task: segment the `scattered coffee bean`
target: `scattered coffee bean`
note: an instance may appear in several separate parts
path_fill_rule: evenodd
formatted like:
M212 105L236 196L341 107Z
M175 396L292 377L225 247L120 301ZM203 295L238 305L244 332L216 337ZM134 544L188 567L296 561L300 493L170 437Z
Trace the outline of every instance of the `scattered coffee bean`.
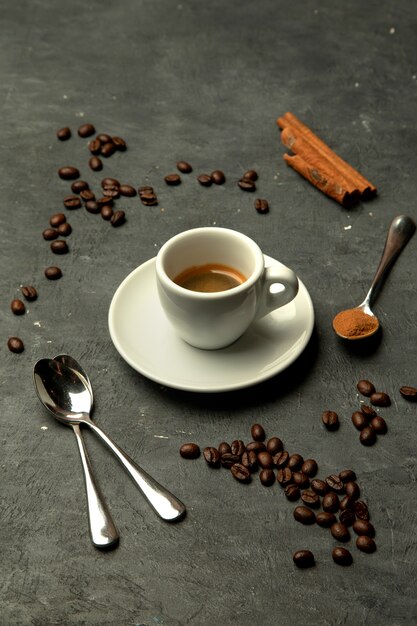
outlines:
M366 415L360 411L355 411L352 415L351 419L353 424L357 430L362 430L369 425L369 421Z
M113 214L110 219L110 222L113 227L118 227L122 225L126 220L125 216L125 212L122 210L118 210L113 213ZM107 206L109 205L105 205L103 206Z
M59 225L57 229L58 235L63 236L68 236L72 233L72 229L71 225L67 222L64 223Z
M58 233L57 230L50 228L48 228L44 230L42 234L44 239L48 241L50 241L55 239L58 237Z
M364 396L369 397L374 393L375 393L375 388L374 386L370 381L366 380L360 380L357 384L357 388L359 392L360 393Z
M103 133L99 134L98 134L96 138L100 141L101 144L112 143L113 141L112 137L109 134Z
M333 537L338 541L346 542L349 541L350 537L350 533L348 529L343 523L337 522L331 526L330 530Z
M374 430L371 426L366 426L360 433L359 439L361 444L367 446L371 446L375 444L376 440L376 434Z
M366 535L360 535L356 540L356 545L358 549L364 552L369 554L375 552L376 548L376 544L373 538L370 537Z
M100 212L101 208L95 200L90 200L85 203L85 208L89 213L96 214Z
M126 151L127 147L126 141L122 138L118 136L114 136L113 138L112 136L112 141L116 149L117 150L122 152Z
M64 127L60 129L59 129L56 134L57 134L57 138L61 141L65 141L71 138L71 131L69 127Z
M402 397L410 401L417 401L417 390L415 387L409 386L402 386L399 391Z
M73 193L80 193L80 192L89 188L89 184L85 181L81 180L75 180L71 185L71 189Z
M347 527L348 527L352 526L355 520L355 515L354 511L350 508L346 508L340 512L339 517L339 522L343 525Z
M54 254L58 254L61 255L66 254L70 251L69 250L68 246L65 240L62 240L58 239L56 240L51 242L50 246L51 250Z
M329 492L329 487L326 482L320 479L313 479L311 482L311 488L318 494L322 496Z
M352 564L353 560L350 552L346 549L338 546L332 550L332 557L335 563L344 566L348 566Z
M71 210L77 209L81 207L81 202L80 198L76 195L71 195L66 197L65 197L63 201L64 206L68 209Z
M294 472L293 473L293 481L298 487L302 488L306 488L310 486L310 481L308 477L304 472L300 471L296 471Z
M305 525L309 525L314 524L316 520L316 516L312 509L305 506L297 506L294 510L293 514L296 521L297 521Z
M328 512L335 513L339 510L340 504L339 498L335 492L330 492L323 496L322 503L322 507L324 511Z
M101 149L101 142L97 139L93 139L93 140L89 142L88 147L89 151L94 155L98 155L100 153Z
M106 187L103 191L103 196L105 197L112 198L113 200L118 198L121 193L121 192L118 187L116 188L110 188ZM132 197L136 195L136 191L133 187L133 193L130 193L130 197ZM128 194L123 194L126 195Z
M24 351L24 345L22 340L18 337L13 336L8 339L7 345L9 350L14 353L20 353Z
M246 448L244 442L241 440L239 440L238 439L231 442L231 452L240 456L242 455Z
M322 511L318 513L317 512L316 520L317 524L322 527L329 528L334 524L338 521L337 520L334 514L330 512Z
M269 469L273 468L274 466L274 461L272 456L269 452L265 451L262 451L258 453L258 460L259 464L262 468Z
M318 465L316 461L313 459L308 459L303 462L303 463L301 467L301 471L309 477L314 477L317 473L318 469Z
M137 195L136 189L131 185L127 184L123 184L118 187L118 188L120 195L122 195L128 197L133 197Z
M369 521L369 511L367 505L364 501L360 500L354 502L354 511L356 515L356 517L362 520Z
M211 186L213 181L212 180L211 176L206 174L202 174L197 177L198 182L203 186L209 187L210 186Z
M300 469L304 461L303 457L299 454L296 453L289 456L287 466L293 471L295 471Z
M259 475L260 481L261 482L263 486L271 486L275 481L275 474L273 470L271 469L262 469Z
M322 421L327 430L332 431L336 431L339 427L339 419L337 413L329 410L322 413Z
M36 300L38 295L35 287L27 285L28 286L23 286L21 289L22 294L27 301L32 301Z
M99 209L102 218L107 221L111 220L112 216L113 216L114 212L112 207L108 205L104 205ZM99 208L98 206L97 204L97 208Z
M180 172L185 173L191 173L192 171L192 167L188 162L182 161L178 161L176 165L177 168Z
M84 189L86 190L82 190L79 195L85 201L95 200L95 194L89 189Z
M211 173L211 178L213 182L217 185L221 185L224 184L226 179L224 173L220 170L216 170Z
M330 489L339 494L344 492L344 485L338 475L334 474L333 474L326 477L325 481L330 488Z
M240 482L249 482L251 477L251 474L248 468L239 463L233 464L230 470L234 478Z
M269 204L267 200L259 198L255 200L254 206L257 212L261 214L267 214L269 211Z
M273 437L267 440L266 447L267 451L273 456L275 456L279 451L280 453L283 449L283 444L280 438L276 437Z
M257 423L252 425L251 430L251 435L254 441L258 441L263 442L265 439L265 433L264 428L259 424Z
M221 442L218 447L219 454L222 456L223 454L227 453L231 453L231 449L230 445L226 442Z
M374 392L370 397L371 404L375 406L382 407L386 407L390 406L391 402L389 395L383 392Z
M203 455L205 460L209 466L214 467L219 467L220 463L220 455L217 449L213 447L206 447L203 451Z
M277 473L277 482L281 485L285 487L285 486L290 484L293 483L291 470L289 468L285 468L283 469L279 469Z
M254 170L247 170L241 178L248 179L255 182L258 178L258 175L256 171Z
M95 133L95 129L93 125L89 123L85 123L78 128L78 135L83 138L89 137Z
M348 469L341 471L339 474L339 478L341 479L343 483L352 482L356 481L356 475L354 471L349 469Z
M66 222L66 217L64 213L57 213L53 215L52 215L49 220L50 226L56 228L60 225Z
M105 196L103 196L101 197L96 199L96 201L100 208L105 205L113 206L113 199Z
M103 164L101 160L98 156L94 156L89 159L88 164L89 162L89 167L94 171L101 171L103 167Z
M252 441L247 444L246 449L247 451L251 451L251 450L257 453L261 452L266 450L266 446L265 443L258 441Z
M361 410L362 413L369 419L370 419L376 416L377 414L374 408L367 405L362 405Z
M257 469L258 465L258 459L257 454L253 451L247 451L247 450L242 454L241 459L241 463L251 471L249 472L253 472ZM273 479L275 482L275 476L274 474Z
M153 193L147 193L144 192L140 193L140 199L142 203L146 206L154 206L158 204L158 202L156 194L152 192Z
M300 490L298 486L294 484L289 484L285 486L284 492L287 499L291 501L295 501L299 499L300 495Z
M80 174L79 170L75 167L71 166L64 166L59 169L58 172L59 177L64 180L71 180L79 178Z
M345 492L348 497L352 498L352 500L357 500L360 496L360 490L359 486L356 482L352 481L348 481L350 482L345 483Z
M285 467L287 465L289 457L289 453L286 451L282 451L273 457L273 461L275 466L280 469Z
M235 454L229 453L224 453L221 457L221 462L222 466L226 468L230 468L235 464L240 462L241 460L241 456Z
M294 553L293 557L293 561L295 565L299 568L306 569L304 568L309 568L315 565L315 559L313 553L309 550L299 550Z
M12 311L14 315L22 315L25 313L26 309L25 305L23 301L19 299L13 299L10 306Z
M46 268L45 267L44 273L45 277L50 280L57 280L61 278L62 276L62 272L60 268L55 266L51 266Z
M183 458L190 459L195 459L199 457L200 455L200 449L198 445L194 443L184 443L180 448L180 454Z
M256 186L254 182L251 180L247 178L243 178L238 181L238 186L243 190L249 192L253 192L256 190Z
M340 500L340 510L342 511L350 508L351 509L353 510L354 498L351 497L347 495Z
M387 424L385 420L380 416L376 416L371 420L370 425L375 432L376 434L381 435L386 434L388 429L387 428Z
M354 532L358 535L366 535L370 537L375 537L375 529L373 525L369 521L361 519L357 519L353 524L353 528Z
M169 174L164 177L164 179L167 185L172 186L177 186L177 185L181 184L181 177L177 174Z
M106 177L102 179L101 184L102 188L104 189L107 187L120 187L120 183L117 179L110 177Z
M320 506L320 499L317 493L316 493L311 489L307 489L301 492L301 500L306 504L311 507L316 508Z

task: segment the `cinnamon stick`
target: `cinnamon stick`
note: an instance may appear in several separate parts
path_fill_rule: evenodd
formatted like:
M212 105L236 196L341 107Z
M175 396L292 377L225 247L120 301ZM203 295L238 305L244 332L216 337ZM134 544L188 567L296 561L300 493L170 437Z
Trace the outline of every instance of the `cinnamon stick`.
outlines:
M293 114L289 112L277 119L278 126L282 129L281 140L298 158L283 155L286 162L315 186L344 206L350 206L362 199L368 199L376 195L376 187L351 166L342 159Z

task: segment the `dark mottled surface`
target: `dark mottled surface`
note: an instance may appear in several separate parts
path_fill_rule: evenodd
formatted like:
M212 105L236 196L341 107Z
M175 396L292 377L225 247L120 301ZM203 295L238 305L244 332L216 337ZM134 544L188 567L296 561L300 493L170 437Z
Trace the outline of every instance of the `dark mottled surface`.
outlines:
M220 624L226 626L416 624L416 407L402 399L397 391L402 384L416 385L417 238L411 241L392 272L375 306L384 328L379 343L358 351L340 343L332 332L331 319L338 310L361 301L373 277L391 218L405 212L417 218L417 111L416 12L413 0L356 2L260 0L253 2L139 0L72 2L2 0L0 25L1 353L1 524L0 623L6 625L119 625L174 626ZM214 224L240 229L257 240L265 252L293 267L307 286L316 308L316 330L306 352L288 371L255 388L230 394L203 396L165 389L134 372L119 356L108 337L107 312L115 288L132 269L155 254L165 239L186 228ZM237 438L248 440L250 424L260 420L269 434L281 436L289 449L318 460L321 476L353 466L377 529L377 553L361 554L351 540L354 565L341 569L331 561L332 538L326 529L298 525L280 487L241 486L224 471L210 471L202 460L185 462L178 455L179 444L192 439L203 446ZM86 437L93 464L122 536L118 550L102 554L91 546L88 534L83 482L75 440L69 429L53 421L38 403L32 384L32 368L36 359L66 351L80 360L91 376L96 399L95 419L138 461L186 502L189 514L181 524L167 526L154 516L115 460L89 432ZM67 144L56 141L55 131L66 124L75 130L85 120L128 141L129 150L105 162L104 172L131 184L153 183L161 200L158 208L144 208L136 198L123 200L128 222L118 230L83 210L68 215L74 229L69 256L54 257L40 235L70 187L55 174L60 165L75 164L94 186L102 175L88 172L86 142L75 135ZM379 198L348 212L319 193L284 164L275 118L287 110L295 112L332 147L378 186ZM349 419L359 402L354 383L364 375L392 396L393 406L379 411L387 419L389 433L369 449L362 447ZM197 173L223 168L227 185L204 190L191 174L178 189L166 187L162 180L180 158L191 161ZM259 170L258 196L269 199L271 212L263 217L253 210L253 196L240 191L234 182L249 166ZM24 317L13 317L8 306L24 283L35 284L40 296ZM315 552L317 567L303 572L293 567L292 552L305 547ZM340 413L341 427L337 434L323 431L320 412L330 408ZM21 356L9 353L5 344L9 335L21 335L27 348ZM43 267L58 262L65 274L57 284L44 280Z

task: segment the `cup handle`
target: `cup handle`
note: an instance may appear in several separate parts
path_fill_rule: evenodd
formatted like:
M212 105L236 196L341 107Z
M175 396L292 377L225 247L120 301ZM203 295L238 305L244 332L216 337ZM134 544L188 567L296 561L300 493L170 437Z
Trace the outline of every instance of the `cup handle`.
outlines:
M265 268L263 279L262 291L256 315L256 318L263 317L272 311L285 305L292 301L298 293L299 285L297 276L292 270L283 265L274 265ZM284 288L274 293L270 288L275 285L280 285Z

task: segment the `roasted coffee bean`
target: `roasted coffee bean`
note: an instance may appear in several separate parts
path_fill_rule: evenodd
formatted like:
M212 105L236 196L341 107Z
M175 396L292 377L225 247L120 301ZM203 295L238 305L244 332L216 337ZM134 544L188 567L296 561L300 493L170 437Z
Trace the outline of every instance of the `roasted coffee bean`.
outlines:
M324 511L328 512L335 513L339 510L340 504L339 498L335 492L330 492L323 496L322 503L322 507Z
M224 184L226 179L224 173L220 170L216 170L211 173L211 178L213 182L217 185L221 185Z
M81 206L81 201L79 197L75 195L71 195L64 198L63 203L66 208L71 210L80 208Z
M348 469L341 471L339 474L339 478L341 479L343 483L352 482L356 481L356 475L354 471L349 469Z
M96 138L103 144L110 143L114 140L112 138L109 134L103 133L99 134L98 134Z
M113 142L108 142L101 146L101 156L108 158L114 154L116 150L116 148Z
M94 214L96 214L100 212L101 208L98 203L94 200L90 200L85 203L85 207L88 212Z
M314 508L318 508L320 505L320 499L317 493L316 493L311 489L307 489L301 492L301 498L303 502L309 506Z
M336 431L339 427L339 419L337 413L333 411L329 410L328 411L324 411L322 415L322 421L327 430L332 431Z
M244 451L241 457L241 463L246 467L252 472L256 470L258 466L258 461L257 454L253 451ZM274 476L274 482L275 480L275 474Z
M108 198L117 199L121 193L118 188L111 189L106 187L103 191L103 196ZM134 193L130 195L132 196L132 197L136 195L136 191L137 190L133 189Z
M313 479L311 482L311 487L314 491L320 495L324 496L325 494L329 492L329 487L326 483L325 481L318 479Z
M313 553L309 550L299 550L294 553L293 557L293 561L295 565L299 568L306 569L304 568L309 568L315 565L315 559Z
M79 170L75 167L71 166L64 166L59 169L58 172L59 177L64 180L73 180L79 178L80 174Z
M13 299L10 306L12 311L14 315L22 315L25 313L26 309L25 305L23 301L19 299Z
M370 425L372 427L376 434L381 435L386 434L387 432L387 424L385 420L380 416L376 416L371 420Z
M176 165L177 169L181 172L184 173L188 173L192 172L192 167L188 162L182 161L178 161Z
M359 392L360 393L364 396L369 397L374 393L375 393L375 389L374 384L367 380L359 380L357 384L357 388Z
M339 515L339 522L345 526L348 527L352 526L356 518L355 515L354 511L350 508L345 508L347 509L342 510Z
M7 345L9 350L14 353L20 353L24 351L24 345L22 340L18 337L13 336L8 339Z
M417 401L417 390L415 387L409 386L402 386L399 390L401 396L407 400L412 401Z
M253 451L257 453L261 452L266 450L266 446L263 442L257 441L252 441L247 444L246 449L248 451Z
M88 147L89 151L94 155L98 155L100 153L101 149L101 142L97 139L93 139L93 140L89 142Z
M204 174L202 174L197 177L198 182L203 186L207 186L205 187L211 186L213 181L212 180L210 175Z
M290 484L285 486L284 492L287 499L291 501L295 501L299 499L300 495L300 490L298 486L294 484Z
M56 134L57 134L57 138L62 141L65 141L71 138L71 131L69 127L64 127L60 129L59 129Z
M361 411L368 419L368 420L376 416L377 414L374 408L367 405L362 405L361 410Z
M343 523L337 522L331 526L330 530L333 537L338 541L345 542L349 541L350 537L350 533L348 529Z
M305 525L309 525L314 524L316 520L316 516L312 509L305 506L297 506L294 510L293 514L296 521L297 521Z
M291 470L289 468L285 468L283 469L279 469L277 473L277 482L281 485L285 487L287 485L293 483Z
M112 136L112 141L117 150L122 152L126 151L127 147L126 141L122 138L118 136Z
M55 266L50 266L46 268L45 267L44 273L45 277L50 280L57 280L61 278L62 276L62 272L60 268Z
M241 440L235 440L231 442L231 452L240 456L242 455L246 448L244 442Z
M262 451L258 453L258 460L259 464L262 468L269 469L273 468L274 467L274 463L272 455L268 452L266 451Z
M89 123L85 123L78 128L78 135L83 138L89 137L95 133L95 129L93 125Z
M103 196L101 197L96 199L96 201L99 206L100 207L106 205L113 206L113 199L105 196Z
M354 511L356 515L356 517L362 520L369 521L369 511L367 505L364 501L360 500L354 502Z
M67 222L64 223L59 225L57 229L58 234L61 236L68 236L72 233L72 229L71 225Z
M265 433L264 428L259 424L257 423L252 425L251 430L251 435L254 441L259 441L263 442L265 439Z
M347 495L340 500L340 510L353 509L354 502L354 498L351 497Z
M230 470L232 474L235 479L241 482L249 482L251 477L251 474L248 468L239 463L233 464Z
M369 427L364 428L360 433L359 439L362 445L369 446L371 446L375 444L376 440L376 434L374 430L371 426L367 426Z
M293 481L295 484L301 488L305 488L309 487L310 483L310 481L308 477L304 472L300 471L297 471L293 472Z
M38 295L35 287L27 285L28 286L23 286L21 289L22 294L27 301L32 301L36 300Z
M203 455L205 460L209 466L214 467L219 467L220 463L220 455L217 449L213 447L205 447L203 451Z
M359 486L356 482L352 481L350 481L345 484L345 493L346 493L348 497L352 498L352 500L356 500L359 498L360 494L360 490Z
M261 482L263 486L271 486L275 481L275 474L273 470L271 469L262 469L259 475L260 481Z
M230 468L235 464L240 462L241 458L241 456L235 454L229 453L224 453L221 457L221 462L222 466L226 468Z
M265 214L269 212L269 204L267 200L259 198L255 200L254 205L255 208L257 212L261 214Z
M113 227L118 227L122 225L126 220L125 216L125 212L122 210L118 210L113 213L113 214L110 219L110 222ZM103 205L106 206L108 205Z
M89 188L89 184L85 181L81 180L75 180L71 185L71 189L73 193L80 193L80 192Z
M197 444L193 443L186 443L181 446L179 451L181 456L184 458L189 459L195 459L199 457L200 455L200 448Z
M118 187L118 188L120 195L128 197L133 197L137 195L136 189L131 185L127 184L123 184Z
M356 544L357 548L363 552L370 554L376 551L376 544L373 538L370 537L366 535L360 535L356 540Z
M254 170L249 170L247 171L246 171L242 177L242 178L252 180L250 181L255 181L258 179L258 175L256 171Z
M337 520L334 514L329 512L324 511L320 511L322 512L317 513L316 520L317 524L322 527L329 528L335 523L337 522Z
M146 185L138 188L138 193L139 195L151 193L154 193L154 189L152 186Z
M79 195L85 201L95 200L95 195L90 189L86 189L86 190L81 191Z
M360 411L355 411L352 415L351 419L353 424L357 430L362 430L366 427L367 427L369 423L369 419L368 418L365 414Z
M311 478L317 474L318 468L317 462L313 459L308 459L303 462L303 463L301 467L301 471L309 477Z
M111 220L112 216L113 216L114 212L112 207L108 205L104 205L100 209L97 204L97 207L99 210L102 218L107 221Z
M88 164L89 162L89 167L94 171L101 171L103 167L103 164L101 160L98 156L94 156L89 159Z
M238 186L243 190L249 192L253 192L256 190L256 186L254 182L252 180L245 178L243 178L238 181Z
M287 465L289 457L289 453L286 451L282 451L273 457L273 461L275 466L280 469L285 467Z
M157 196L153 193L141 193L140 196L141 202L146 206L154 206L158 204Z
M374 392L370 397L371 404L375 406L382 407L386 407L390 406L391 402L389 395L383 392Z
M279 451L280 453L283 449L283 444L280 438L276 437L272 437L267 441L266 446L266 448L269 453L273 456L275 456Z
M299 470L301 467L304 461L303 457L299 454L296 454L296 453L289 456L288 462L287 464L289 468L293 471Z
M101 184L102 188L111 187L111 188L116 187L120 187L120 183L117 179L110 177L106 177L102 179Z
M326 477L325 481L330 488L332 490L339 494L344 492L344 485L338 475L334 474L333 474Z
M64 213L57 213L53 215L52 215L49 220L50 226L56 228L60 225L66 222L66 217Z
M369 521L361 519L357 519L353 524L353 528L354 532L358 535L366 535L370 537L375 537L375 529L373 525Z
M65 240L58 239L56 240L51 242L50 247L51 251L55 254L61 255L66 254L69 252L68 244L67 244Z
M218 447L219 454L222 456L222 455L227 453L231 453L231 449L230 445L226 442L225 443L224 441L220 443Z
M167 185L172 186L177 186L177 185L181 184L181 177L177 174L169 174L164 177L164 179Z
M352 564L353 560L350 552L346 549L338 546L332 550L332 557L335 563L344 566L348 566Z

